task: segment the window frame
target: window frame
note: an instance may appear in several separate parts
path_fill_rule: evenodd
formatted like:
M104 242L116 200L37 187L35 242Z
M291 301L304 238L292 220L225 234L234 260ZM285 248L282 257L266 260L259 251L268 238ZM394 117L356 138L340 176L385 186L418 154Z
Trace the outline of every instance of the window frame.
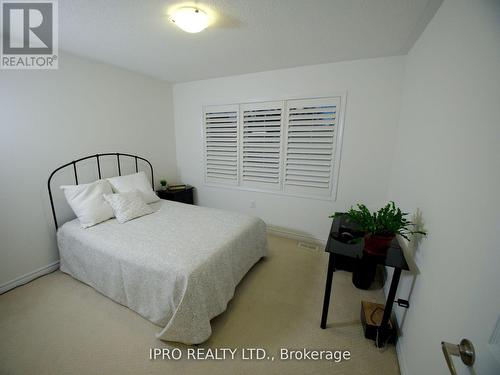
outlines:
M263 193L269 194L326 201L335 201L337 198L338 190L344 128L347 97L347 90L324 93L320 95L298 95L283 97L265 97L237 102L212 102L209 104L202 104L201 122L201 130L203 141L203 168L202 172L203 178L203 186L211 188L218 188ZM241 106L261 103L283 101L283 109L287 109L287 102L291 100L304 100L327 99L330 98L339 98L339 109L340 113L337 118L337 129L332 176L332 184L330 196L319 196L312 194L305 194L293 193L284 191L284 182L281 178L280 185L280 190L272 190L243 186L241 186L240 169L241 137L238 137L238 179L236 185L231 185L207 181L206 170L206 161L205 114L208 108L218 106L224 106L239 105L239 113L238 134L242 133L241 115L242 111ZM287 114L284 110L282 120L282 153L283 159L287 156L284 153L288 136L286 129ZM284 162L280 163L280 175L282 177L285 169Z

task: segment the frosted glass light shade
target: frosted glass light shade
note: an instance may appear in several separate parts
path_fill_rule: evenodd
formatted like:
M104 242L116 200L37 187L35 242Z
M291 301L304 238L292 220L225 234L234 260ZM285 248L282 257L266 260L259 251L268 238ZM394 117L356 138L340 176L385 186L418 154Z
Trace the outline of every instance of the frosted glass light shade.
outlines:
M208 15L200 9L188 7L177 9L170 19L174 23L180 28L185 31L191 33L197 33L202 31L207 27L209 22Z

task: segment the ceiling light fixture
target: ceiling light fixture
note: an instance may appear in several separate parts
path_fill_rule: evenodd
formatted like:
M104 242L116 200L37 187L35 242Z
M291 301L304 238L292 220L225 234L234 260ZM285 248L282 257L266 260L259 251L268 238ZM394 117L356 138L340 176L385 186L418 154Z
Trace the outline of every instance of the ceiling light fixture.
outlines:
M209 23L209 19L207 14L201 10L193 7L184 7L175 11L171 17L171 21L184 31L191 33L196 33L200 32L206 28Z

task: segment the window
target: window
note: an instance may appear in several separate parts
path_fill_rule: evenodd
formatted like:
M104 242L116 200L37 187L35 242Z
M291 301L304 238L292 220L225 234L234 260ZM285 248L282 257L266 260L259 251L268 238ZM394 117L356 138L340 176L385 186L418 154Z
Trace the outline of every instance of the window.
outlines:
M286 192L311 195L323 196L327 197L331 195L332 189L336 142L336 133L338 100L334 99L314 99L310 100L293 100L287 102L287 128L285 174L284 183Z
M244 187L249 187L273 190L280 190L281 180L282 150L282 132L283 102L269 102L265 103L259 103L245 104L241 105L242 126L241 149L241 161L240 165L241 175L240 185Z
M225 106L209 109L205 113L205 150L206 172L206 181L231 185L238 185L238 137L239 105L233 105L231 106Z
M260 191L279 192L284 194L329 199L335 198L340 151L341 131L339 123L340 106L344 98L340 97L275 101L256 103L246 103L222 106L205 106L204 112L205 158L205 179L208 184L224 185Z

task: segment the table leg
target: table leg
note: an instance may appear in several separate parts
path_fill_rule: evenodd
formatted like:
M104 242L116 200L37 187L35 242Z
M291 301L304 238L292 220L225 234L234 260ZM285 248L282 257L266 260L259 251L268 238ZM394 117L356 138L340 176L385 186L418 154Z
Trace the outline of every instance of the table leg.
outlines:
M332 282L334 269L334 257L332 253L329 253L329 257L326 282L322 314L320 327L325 330L327 319L329 306L331 291Z
M393 274L389 292L387 298L385 307L384 312L381 323L378 329L378 333L377 337L376 346L380 348L384 346L387 336L388 325L391 315L397 289L402 270L398 268L395 268Z

